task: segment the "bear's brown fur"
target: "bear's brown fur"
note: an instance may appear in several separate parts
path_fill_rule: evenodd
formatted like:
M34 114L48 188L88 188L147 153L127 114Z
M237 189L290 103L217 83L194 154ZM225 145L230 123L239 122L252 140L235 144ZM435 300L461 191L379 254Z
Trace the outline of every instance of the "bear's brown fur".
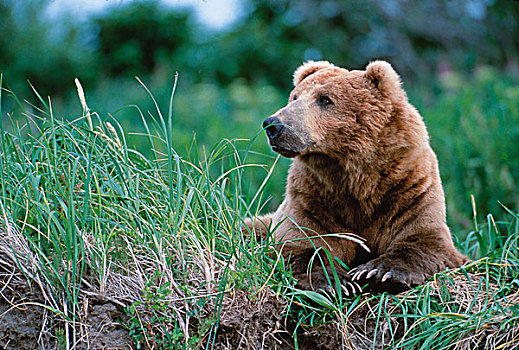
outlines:
M294 88L290 95L289 104L264 121L270 145L275 152L293 159L288 176L285 198L276 212L246 223L249 230L264 236L267 229L275 231L275 237L285 257L289 258L293 272L302 288L327 288L327 274L335 288L341 288L348 294L359 291L359 285L366 285L368 290L398 292L422 283L438 271L462 265L467 259L455 249L446 221L444 196L435 155L429 144L426 128L418 111L409 103L398 75L386 61L376 61L369 64L365 71L347 70L325 61L315 62L309 61L294 72ZM357 242L343 237L345 233L352 233L364 240L369 252ZM336 276L330 266L330 262L323 253L325 248L334 259ZM337 259L353 270L346 273ZM319 262L324 261L324 269Z

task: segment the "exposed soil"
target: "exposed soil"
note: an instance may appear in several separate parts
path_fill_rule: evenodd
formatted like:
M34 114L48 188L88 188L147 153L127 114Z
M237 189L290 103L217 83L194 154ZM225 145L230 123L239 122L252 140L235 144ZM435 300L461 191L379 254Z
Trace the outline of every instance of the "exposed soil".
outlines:
M293 341L291 335L286 329L283 324L283 315L285 308L285 303L272 292L268 290L263 291L259 297L255 299L251 299L245 291L238 290L227 298L224 298L220 316L220 320L214 346L215 349L292 349Z
M125 318L124 312L117 306L110 302L102 304L96 305L89 307L89 313L85 316L87 328L84 334L84 340L78 344L78 349L133 349L133 342L126 329L123 328L120 322L124 322Z
M64 310L53 310L50 304L54 302L47 284L42 282L29 249L13 236L2 235L0 226L0 349L65 349L67 343L70 349L134 349L133 340L128 330L121 325L128 321L122 307L139 301L142 290L130 276L122 276L112 273L110 282L104 290L116 290L118 294L100 296L96 291L83 288L78 301L79 310L73 310L80 318L73 321L61 315ZM363 297L343 320L334 320L316 327L302 326L298 327L287 313L287 301L267 287L255 293L243 290L231 290L221 298L211 299L198 314L190 314L190 323L185 322L182 326L195 336L201 330L201 339L195 338L200 348L223 349L295 349L295 338L300 349L386 349L403 336L403 310L396 300L389 300L384 306L384 317L380 317L378 298ZM477 273L453 273L448 277L438 277L433 281L429 281L430 295L443 303L455 305L457 309L478 313L486 311L491 303L493 309L502 311L490 314L484 325L470 330L470 335L456 343L455 349L465 349L478 347L512 349L517 348L519 336L519 322L504 322L516 313L511 311L519 302L519 290L512 290L505 296L500 296L501 286L488 280L484 271ZM162 310L171 324L165 326L176 328L179 316L188 315L184 299L172 294L172 309ZM153 341L141 343L142 347L161 348ZM150 318L151 324L144 322L145 326L156 326L162 331L162 324L157 324ZM137 316L140 321L146 314L154 311L145 309ZM210 324L217 314L219 320L217 328ZM206 325L216 332L203 328L198 330L199 325ZM407 319L407 327L412 326L412 320ZM293 313L297 305L290 305ZM221 305L216 305L216 299L221 300ZM13 251L22 252L15 257ZM23 267L20 256L25 258ZM413 298L412 293L405 297Z
M224 301L218 330L215 339L213 349L295 349L293 336L294 326L287 321L284 315L286 305L282 298L267 289L262 293L261 298L251 298L248 292L238 291ZM37 288L26 283L12 282L7 285L2 281L3 292L0 301L0 349L64 349L66 338L64 330L65 323L44 307L39 305L43 303ZM128 332L118 321L124 321L125 316L119 306L109 302L102 303L98 300L84 299L83 303L87 311L84 316L80 327L76 327L78 341L72 349L134 349L133 342ZM343 348L336 324L327 324L305 331L301 329L298 333L299 349L338 349Z
M55 314L44 307L45 303L40 290L35 284L31 285L18 274L8 273L0 263L0 349L65 349L66 334L65 330L66 324L63 319L57 318ZM120 307L110 302L101 302L93 298L87 299L86 296L83 300L84 309L80 327L74 328L81 333L76 335L76 344L69 344L76 349L133 349L132 341L127 330L123 328L119 321L124 320L124 313ZM73 327L69 327L69 331L73 332ZM69 334L69 339L72 339L72 334Z
M295 324L285 317L286 305L284 300L269 289L265 289L255 298L251 298L246 291L235 291L233 295L223 301L219 327L215 341L214 349L295 349L294 340ZM300 349L343 349L342 338L336 324L331 323L305 330L299 326L297 333L298 345Z
M47 317L47 313L44 308L30 303L36 301L37 297L33 291L18 283L13 283L12 288L5 288L4 284L0 289L4 289L0 298L0 348L5 349L32 349L46 345L50 345L53 341L48 333L42 333L42 329Z
M394 318L390 328L387 320L379 320L378 325L375 319L368 317L371 313L369 303L365 304L351 315L349 324L341 324L337 321L333 321L313 327L300 327L296 328L296 324L286 317L286 304L280 296L268 289L263 291L260 296L254 299L250 298L248 293L244 291L238 291L222 305L219 328L217 334L214 349L295 349L294 340L294 332L296 335L299 348L304 350L323 349L383 349L390 345L394 335L396 337L402 336L401 332L402 326L398 324L401 319ZM377 334L375 346L373 342L374 334Z
M219 310L219 323L216 333L210 338L202 339L199 345L204 348L209 343L213 349L295 349L294 332L300 349L385 349L403 335L402 317L397 316L401 313L396 306L388 305L389 318L385 317L377 322L374 314L376 305L371 303L368 298L342 323L335 321L315 327L298 327L286 316L287 306L286 301L266 287L256 295L243 290L234 290L224 296L221 308L215 308L215 305L207 305L205 317L211 317L209 310ZM66 323L55 313L42 306L44 302L39 287L34 283L30 284L19 275L5 272L0 260L0 349L64 349L67 336L65 331ZM76 331L76 343L69 341L71 349L134 349L133 343L128 331L118 322L125 322L125 315L120 305L93 297L84 297L80 303L83 308L79 313L82 319L75 327L69 326L69 332ZM481 344L490 337L496 338L495 344L508 344L517 334L517 328L507 335L498 329L502 318L495 322L495 329L492 334L474 334L472 338L478 338L473 345ZM505 306L516 303L518 294L513 297ZM459 290L456 298L463 297ZM69 340L74 337L69 333Z

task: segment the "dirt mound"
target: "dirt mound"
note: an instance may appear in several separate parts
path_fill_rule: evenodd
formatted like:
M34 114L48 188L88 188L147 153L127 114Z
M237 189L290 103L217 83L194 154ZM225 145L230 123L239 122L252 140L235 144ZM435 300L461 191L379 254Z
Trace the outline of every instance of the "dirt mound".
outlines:
M286 316L287 303L281 296L277 295L270 289L264 289L252 296L248 292L241 290L236 290L225 296L222 305L218 330L215 338L214 349L295 349L294 340L294 332L297 336L299 349L338 349L343 348L343 342L336 323L323 324L313 328L306 329L299 327Z
M88 308L89 312L84 314L85 323L83 329L84 336L82 341L77 346L78 349L133 349L133 342L129 335L127 330L122 327L121 323L124 322L125 316L124 312L117 306L109 302L103 304L95 305Z
M300 349L381 349L402 344L402 337L415 337L417 345L422 341L418 338L423 331L423 320L444 322L445 328L463 325L464 332L457 332L453 349L467 349L476 347L514 349L519 343L519 324L515 315L519 299L519 291L504 289L499 283L491 282L484 271L471 270L463 273L456 271L437 276L422 287L427 289L427 293L420 293L414 290L395 296L376 297L368 295L348 303L344 310L335 309L335 317L328 317L329 322L318 326L297 325L297 303L289 304L287 297L279 295L267 287L255 292L231 288L223 294L216 293L195 313L186 306L189 299L182 295L178 286L172 288L180 292L166 293L167 299L160 293L152 294L149 305L142 301L142 287L131 275L111 274L104 288L95 288L86 283L80 290L76 310L67 310L66 297L51 289L38 270L36 258L20 235L8 234L0 228L0 348L13 349L63 349L68 344L71 349L131 349L138 336L135 331L148 332L141 335L146 339L139 341L143 348L161 348L149 335L173 331L181 336L172 340L173 347L189 340L193 347L220 349L295 349L295 338ZM446 315L441 312L437 314L412 315L425 296L443 308L457 311ZM123 308L130 305L140 308L135 315L127 317ZM132 335L123 325L132 322L139 321ZM481 324L470 323L473 315L485 314ZM159 280L153 283L154 288L169 285ZM151 264L149 269L142 270L142 275L153 275ZM455 317L459 323L452 323L448 317ZM194 336L192 340L181 337L186 334ZM217 326L212 322L218 319Z
M0 349L33 349L37 348L56 349L64 349L67 337L66 326L72 333L75 329L61 317L51 311L37 288L26 281L14 280L13 274L8 274L0 263L0 266L0 322ZM92 298L83 298L81 303L84 307L82 318L79 322L79 327L74 327L79 333L77 344L69 344L76 349L131 349L133 345L127 330L122 327L120 321L124 321L125 316L120 306L117 306L110 302L101 302Z
M0 274L2 281L0 284L0 289L2 293L0 297L0 348L5 349L31 349L37 346L42 347L49 345L53 342L49 333L41 333L47 320L48 311L43 307L35 304L38 299L37 293L29 288L27 284L20 283L16 281L6 285L3 281L7 275L0 265Z
M0 226L0 349L33 349L37 348L54 349L64 349L67 342L73 349L127 349L132 348L133 344L127 330L123 328L120 322L124 322L125 316L122 306L108 300L103 300L94 293L92 295L80 294L78 305L82 305L82 310L78 312L80 319L75 322L63 315L64 311L57 308L52 302L55 297L41 280L34 263L35 258L17 235L10 235ZM73 337L73 331L78 333Z
M240 290L235 290L224 297L220 318L218 331L216 335L215 344L215 349L265 349L277 347L279 349L291 349L291 334L287 331L283 325L283 316L285 309L285 304L283 300L275 295L272 291L264 289L257 298L250 298L247 292Z

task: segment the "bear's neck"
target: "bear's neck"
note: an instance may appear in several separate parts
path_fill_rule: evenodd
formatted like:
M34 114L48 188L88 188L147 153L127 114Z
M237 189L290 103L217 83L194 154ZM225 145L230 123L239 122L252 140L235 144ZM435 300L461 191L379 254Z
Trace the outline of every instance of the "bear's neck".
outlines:
M401 148L399 156L392 154L386 157L378 154L369 161L364 158L360 161L354 157L341 159L337 159L321 154L310 154L295 159L293 166L299 169L296 176L304 176L311 175L315 184L312 188L328 198L345 198L352 197L361 204L366 212L372 211L382 200L384 195L393 184L398 182L408 175L406 169L401 166L402 161L413 153Z
M313 178L318 181L319 185L317 188L325 192L337 194L339 198L347 194L364 201L368 198L372 197L380 178L380 174L365 163L360 163L351 160L343 162L328 156L320 154L310 154L293 161L295 166L298 167L297 161L301 163L301 167L306 171L310 172Z

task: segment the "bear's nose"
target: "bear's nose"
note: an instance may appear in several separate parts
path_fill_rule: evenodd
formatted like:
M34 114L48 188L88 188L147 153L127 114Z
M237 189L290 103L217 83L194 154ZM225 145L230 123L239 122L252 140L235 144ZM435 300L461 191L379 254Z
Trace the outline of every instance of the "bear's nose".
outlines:
M268 117L263 123L263 127L266 131L268 137L272 140L278 137L282 134L285 127L277 117Z

